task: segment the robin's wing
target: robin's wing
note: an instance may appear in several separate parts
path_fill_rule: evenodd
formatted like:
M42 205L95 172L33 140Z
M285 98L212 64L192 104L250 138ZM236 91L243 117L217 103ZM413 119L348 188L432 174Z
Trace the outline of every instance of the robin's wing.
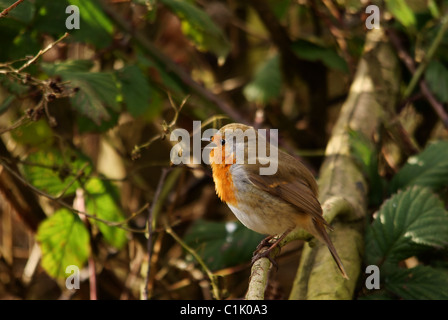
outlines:
M252 184L261 189L271 194L284 200L297 208L298 214L303 213L311 214L314 219L321 222L328 227L328 224L322 216L322 211L321 206L317 198L317 185L312 175L306 167L296 159L282 152L279 156L278 171L272 175L260 175L259 170L259 165L245 165L247 177Z

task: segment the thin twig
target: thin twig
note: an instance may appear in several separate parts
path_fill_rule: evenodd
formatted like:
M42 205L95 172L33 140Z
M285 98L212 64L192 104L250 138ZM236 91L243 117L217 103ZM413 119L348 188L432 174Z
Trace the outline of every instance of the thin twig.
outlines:
M213 273L207 266L200 256L199 256L195 250L190 247L172 230L170 226L166 225L165 231L173 237L187 252L191 254L202 267L204 271L205 271L210 280L213 292L215 299L220 299L220 293L218 285L218 276L214 274Z
M2 18L8 15L10 11L16 7L22 2L25 0L18 0L7 8L3 10L0 14L0 18Z
M448 115L445 111L443 104L439 102L429 88L425 80L421 77L419 84L422 93L439 117L443 123L444 127L448 129ZM415 62L414 61L404 48L401 42L399 37L393 29L387 30L387 34L392 44L398 52L398 56L403 62L406 66L410 72L415 74L416 70ZM445 20L448 21L448 19Z
M64 35L54 42L48 45L45 49L41 49L38 53L38 54L33 57L33 58L29 60L18 69L15 71L20 72L29 66L33 63L41 56L50 50L56 45L62 41L69 36L69 33L65 33Z
M154 211L162 190L167 175L169 171L169 168L163 168L152 203L151 207L148 209L147 230L148 233L147 237L148 265L144 284L145 282L143 293L143 300L148 300L148 284L149 282L151 261L152 245L153 231L152 233L153 215Z
M443 16L442 20L442 24L438 32L426 54L422 61L417 68L414 73L407 88L406 89L404 95L405 98L409 96L413 91L416 86L420 81L425 70L438 48L448 27L448 14Z

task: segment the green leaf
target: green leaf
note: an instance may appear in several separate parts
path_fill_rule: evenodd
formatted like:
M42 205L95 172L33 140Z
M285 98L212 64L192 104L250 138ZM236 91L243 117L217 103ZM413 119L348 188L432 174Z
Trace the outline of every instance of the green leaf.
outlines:
M267 103L279 97L281 93L282 85L282 77L280 69L280 60L278 55L276 55L263 62L256 71L254 77L251 82L244 87L243 92L247 100L251 102L263 103Z
M80 14L80 28L71 30L71 33L76 41L91 43L98 48L104 48L108 46L112 43L113 38L114 24L103 11L98 3L98 0L69 0L70 4L78 6ZM67 18L68 14L66 14Z
M75 109L89 118L99 126L103 121L107 121L111 119L107 109L110 108L115 111L119 111L120 105L119 107L118 96L119 92L112 74L99 72L95 73L85 72L73 72L62 76L65 81L70 81L72 86L80 89L74 96L70 98L72 104Z
M367 228L366 235L366 255L367 263L380 266L385 263L393 265L430 247L437 248L447 247L448 243L448 213L445 211L443 203L430 189L418 186L414 186L393 196L383 204L378 213L377 217L372 224Z
M398 296L402 299L413 300L444 300L448 299L448 271L443 269L438 269L426 266L419 266L409 269L399 269L387 276L386 285L387 290Z
M435 95L441 102L448 102L448 89L447 91L448 83L448 69L441 63L437 61L431 61L428 65L425 74L425 78L431 90Z
M89 72L92 66L92 62L85 60L69 60L59 63L53 64L43 64L42 68L50 76L60 75L64 81L68 81L73 88L79 89L70 99L74 109L90 119L94 122L96 126L100 126L104 122L112 120L110 111L120 112L119 92L115 78L113 73L101 72Z
M438 141L427 146L420 154L410 157L407 162L393 178L390 184L390 188L391 192L414 185L426 186L436 191L448 185L448 141Z
M69 15L64 12L69 4L67 0L50 1L46 0L35 0L37 11L37 13L33 22L33 29L42 33L46 33L52 35L56 38L58 38L68 31L65 24L66 20Z
M411 8L407 4L405 0L386 0L386 6L388 10L403 26L412 30L416 27L416 19L414 14Z
M193 4L195 3L182 0L160 0L165 5L175 14L181 19L181 24L184 34L195 43L199 50L209 51L214 53L219 58L225 58L228 54L230 50L230 45L225 35L222 31L204 11Z
M121 209L118 205L118 192L110 182L96 178L91 178L85 185L86 194L85 196L87 213L94 215L99 218L111 222L119 222L124 220L124 215ZM97 225L105 239L108 243L118 249L121 249L127 241L126 231L116 226L110 226L100 221L97 221L92 219L91 222Z
M337 54L337 53L334 49L321 46L309 41L302 39L296 41L292 44L292 48L296 55L301 58L310 61L320 61L328 67L332 69L339 70L346 73L348 72L348 66L345 60Z
M21 126L11 131L12 136L15 141L23 145L41 148L42 149L48 147L53 143L54 139L53 133L45 118L40 120Z
M49 149L51 150L40 150L29 155L26 159L26 163L22 165L25 177L35 187L53 196L59 196L61 192L65 190L64 196L68 196L74 194L77 188L81 187L79 181L74 181L74 179L80 169L84 167L84 175L89 175L92 169L91 165L84 166L90 164L90 160L83 155L67 149L63 155L57 150Z
M161 82L165 86L171 91L176 94L185 95L183 84L175 78L171 76L171 74L160 64L155 61L150 60L143 54L137 50L137 59L139 64L145 67L148 67L151 75L151 79L153 83Z
M57 75L66 76L73 72L88 72L93 66L93 62L90 60L65 60L67 61L52 63L48 63L42 62L41 67L49 76L53 76Z
M202 220L197 220L187 234L184 239L188 245L196 249L198 253L211 270L217 270L250 261L253 252L264 236L247 229L240 223L236 221L230 222L210 222Z
M150 95L151 89L148 81L140 69L140 68L134 65L128 65L117 71L117 78L121 86L121 91L123 96L123 100L130 114L135 117L141 116L150 106Z
M90 252L89 239L89 233L80 218L66 209L61 209L40 224L38 229L36 238L40 245L42 256L42 266L50 276L57 278L66 278L65 270L67 266L74 265L81 269L88 257Z

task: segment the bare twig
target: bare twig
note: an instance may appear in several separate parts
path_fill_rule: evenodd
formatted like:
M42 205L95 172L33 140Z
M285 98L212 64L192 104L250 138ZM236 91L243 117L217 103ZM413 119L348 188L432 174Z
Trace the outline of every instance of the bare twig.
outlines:
M220 293L218 285L218 276L214 274L213 273L207 266L200 256L199 256L195 250L190 247L172 230L170 226L166 226L166 232L172 236L187 252L191 254L202 267L206 273L210 280L213 292L215 299L220 299Z
M69 36L69 33L65 33L64 35L54 42L50 44L44 49L40 50L34 57L29 60L19 68L15 71L20 72L26 68L36 61L37 59L50 50L56 45L62 41Z
M25 0L19 0L17 1L7 8L3 10L0 14L0 18L2 18L8 15L10 11L16 7L22 2Z
M445 110L443 105L434 95L429 88L425 80L419 77L419 85L422 93L428 101L434 110L441 120L444 126L448 129L448 115ZM387 32L387 34L393 47L394 46L398 53L398 56L403 62L411 73L416 74L416 68L415 63L411 56L407 52L404 48L401 42L399 37L394 30L390 29ZM448 27L448 23L443 23L446 24ZM448 22L448 19L444 20Z
M142 295L143 300L148 300L148 286L151 267L152 239L153 234L152 230L153 220L153 216L154 210L158 201L161 191L167 175L170 169L164 168L163 167L161 176L159 180L155 194L153 198L152 205L148 210L147 229L148 234L147 235L147 245L148 265L145 278L145 282L143 293L143 297Z
M405 91L404 96L405 98L409 96L413 91L415 87L420 81L425 70L438 48L448 27L448 15L444 15L442 19L442 24L437 34L422 61L414 72L409 84Z

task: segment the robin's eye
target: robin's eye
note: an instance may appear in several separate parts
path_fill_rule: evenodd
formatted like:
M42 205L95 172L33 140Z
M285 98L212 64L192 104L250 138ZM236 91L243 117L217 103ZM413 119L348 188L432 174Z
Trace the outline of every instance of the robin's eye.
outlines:
M221 145L225 145L226 142L225 139L221 139Z

